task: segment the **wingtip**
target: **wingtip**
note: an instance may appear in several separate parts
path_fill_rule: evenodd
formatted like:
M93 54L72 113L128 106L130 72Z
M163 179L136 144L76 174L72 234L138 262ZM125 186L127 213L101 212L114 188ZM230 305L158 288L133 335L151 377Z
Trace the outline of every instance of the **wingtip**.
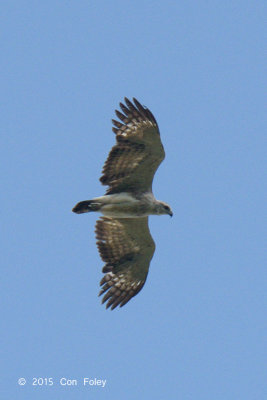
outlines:
M142 106L140 102L134 97L133 96L133 100L134 102L136 107L140 110L141 108L141 110L145 107L143 106Z

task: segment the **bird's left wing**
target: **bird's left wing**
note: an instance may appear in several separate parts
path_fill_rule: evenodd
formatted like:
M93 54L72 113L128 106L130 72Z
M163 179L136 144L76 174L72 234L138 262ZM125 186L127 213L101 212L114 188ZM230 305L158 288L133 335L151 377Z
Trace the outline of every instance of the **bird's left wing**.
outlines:
M155 250L155 244L150 234L148 223L148 217L140 218L128 218L118 219L105 217L101 217L96 224L96 232L97 244L102 260L106 263L103 268L104 276L100 283L102 287L99 295L106 293L102 299L102 303L107 301L106 308L111 307L112 310L119 305L121 308L125 304L142 289L147 277L149 266Z

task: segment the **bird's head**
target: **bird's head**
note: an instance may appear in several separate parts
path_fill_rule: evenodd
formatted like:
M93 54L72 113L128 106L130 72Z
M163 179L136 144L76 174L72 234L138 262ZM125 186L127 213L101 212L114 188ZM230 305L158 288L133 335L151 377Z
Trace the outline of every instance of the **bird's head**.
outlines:
M168 214L169 215L172 217L173 215L173 213L170 207L167 203L160 201L159 201L157 205L157 214L160 215Z

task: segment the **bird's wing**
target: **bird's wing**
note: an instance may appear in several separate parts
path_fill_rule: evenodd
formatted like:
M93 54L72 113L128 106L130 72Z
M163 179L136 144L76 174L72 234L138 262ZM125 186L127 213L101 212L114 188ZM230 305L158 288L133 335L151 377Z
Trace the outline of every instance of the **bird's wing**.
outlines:
M106 308L111 307L112 310L119 305L121 308L125 304L142 289L147 277L149 266L155 250L155 244L150 234L148 223L148 217L140 218L128 218L118 219L105 217L101 217L96 224L96 236L98 249L102 259L106 263L103 269L104 276L100 283L102 287L99 296L106 292L102 299L102 303L107 301Z
M161 142L159 130L156 120L150 110L144 107L135 99L133 99L134 104L125 98L126 105L119 103L123 113L116 110L116 115L122 122L112 120L114 125L113 130L116 135L116 145L112 148L104 165L100 180L102 184L108 185L107 194L123 192L146 192L152 190L152 183L155 172L165 156L164 148Z

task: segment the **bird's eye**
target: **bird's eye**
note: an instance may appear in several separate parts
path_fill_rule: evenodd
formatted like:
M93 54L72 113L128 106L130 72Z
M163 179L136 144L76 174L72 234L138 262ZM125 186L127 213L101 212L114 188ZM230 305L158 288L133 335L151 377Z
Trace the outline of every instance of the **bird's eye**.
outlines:
M169 207L168 206L164 206L165 211L166 210L169 210Z

